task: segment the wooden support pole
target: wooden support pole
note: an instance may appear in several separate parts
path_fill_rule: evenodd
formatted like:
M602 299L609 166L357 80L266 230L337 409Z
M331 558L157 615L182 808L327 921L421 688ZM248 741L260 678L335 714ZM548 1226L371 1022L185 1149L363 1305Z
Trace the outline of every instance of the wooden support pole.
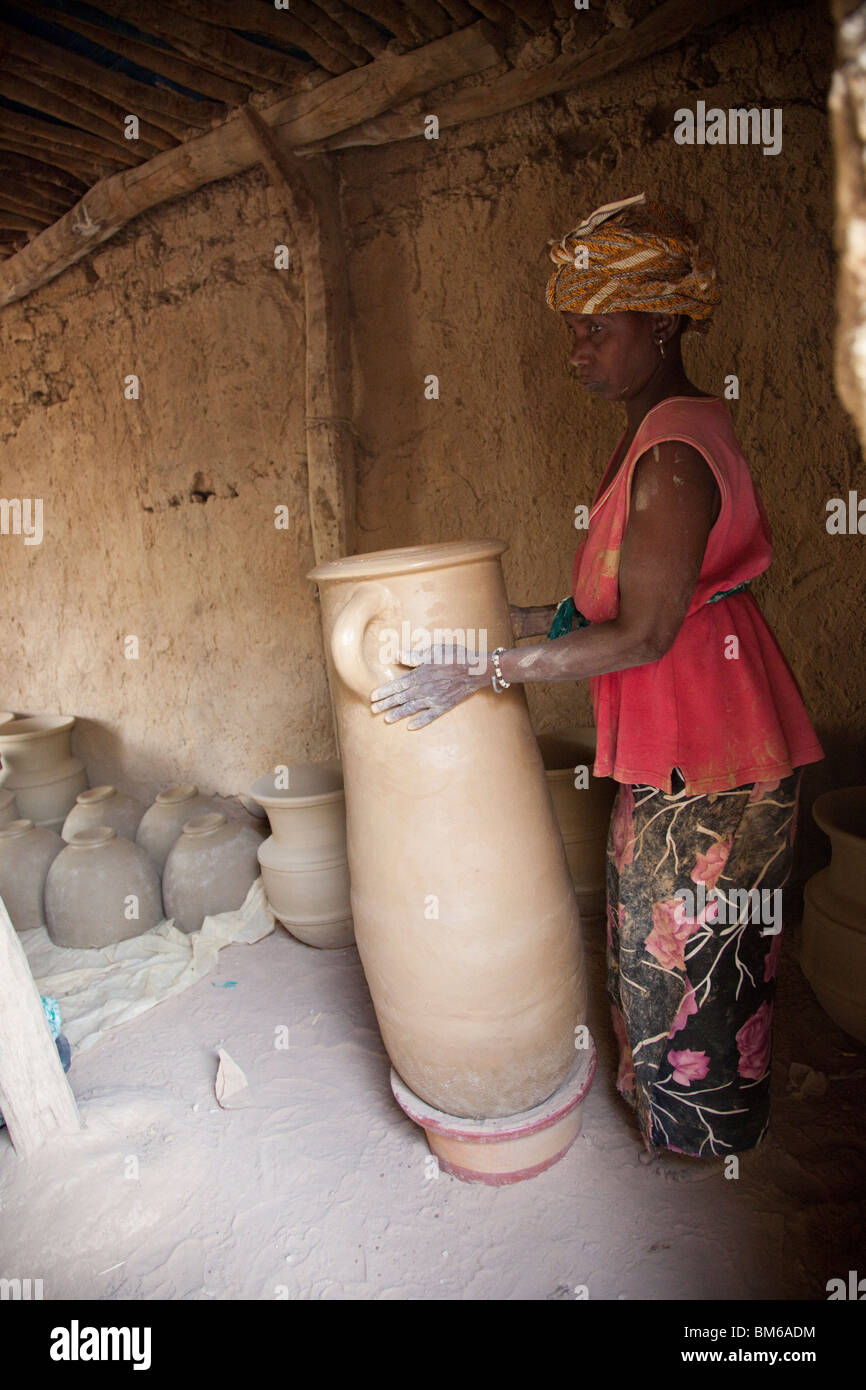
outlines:
M74 1097L62 1067L23 948L4 904L0 899L0 1105L12 1143L20 1157L27 1158L46 1141L81 1129L81 1120Z
M351 403L350 353L348 327L350 317L348 283L339 201L333 172L327 159L301 162L282 148L270 127L253 108L244 108L244 115L260 156L286 212L301 263L305 303L306 358L305 393L309 507L315 560L317 564L352 553L354 540L355 478L354 438L350 421Z
M136 216L170 198L186 195L210 182L238 174L262 158L248 122L237 114L213 131L193 139L138 166L101 180L64 216L3 264L0 274L0 306L18 300L88 254ZM267 125L280 131L281 144L294 147L357 124L368 117L441 84L492 67L500 62L500 41L483 20L402 57L386 52L373 62L324 83L313 90L291 95L259 114ZM63 154L39 152L36 157L70 168ZM18 144L9 140L6 147L18 151Z
M837 1L834 7L837 30L837 64L832 79L829 102L836 171L835 194L835 241L838 258L836 297L837 315L834 362L836 391L857 428L862 453L866 454L866 367L862 345L866 337L866 252L862 230L866 222L866 137L866 16L862 7L848 15L846 5ZM850 468L845 489L855 486Z

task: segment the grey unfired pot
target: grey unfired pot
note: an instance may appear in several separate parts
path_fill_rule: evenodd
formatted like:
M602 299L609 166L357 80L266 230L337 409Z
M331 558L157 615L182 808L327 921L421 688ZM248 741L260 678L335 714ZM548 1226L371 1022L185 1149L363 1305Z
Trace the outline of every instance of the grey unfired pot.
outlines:
M257 832L240 824L228 823L223 813L211 812L188 820L168 856L163 876L163 890L166 913L180 930L190 934L199 930L205 917L240 908L259 873L257 851L262 839Z
M138 827L135 839L148 853L160 872L163 872L170 851L181 833L186 821L196 816L219 809L215 803L199 793L198 787L190 783L171 786L162 790L145 813Z
M61 836L49 829L35 826L30 819L17 819L0 826L0 896L17 931L21 932L45 926L44 899L44 887L49 867L64 848Z
M112 827L101 826L76 833L50 866L45 887L45 910L49 934L56 945L79 948L101 947L147 932L163 919L159 874L145 851L130 841L117 835Z

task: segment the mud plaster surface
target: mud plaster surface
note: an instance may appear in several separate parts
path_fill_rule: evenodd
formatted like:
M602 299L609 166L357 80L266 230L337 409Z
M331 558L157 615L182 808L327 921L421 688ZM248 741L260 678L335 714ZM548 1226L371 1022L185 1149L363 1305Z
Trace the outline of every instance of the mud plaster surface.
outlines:
M805 802L829 786L866 781L866 650L862 641L864 538L827 535L825 505L864 476L855 434L833 392L832 156L825 103L833 57L832 25L822 6L787 11L769 6L612 79L424 139L337 153L352 300L353 426L357 434L359 550L496 535L509 542L504 568L512 601L544 604L568 592L575 544L574 506L588 503L621 426L616 408L583 394L566 367L567 331L543 302L548 237L561 235L597 204L643 189L682 204L717 253L726 296L708 336L686 349L695 379L717 393L731 372L741 381L733 419L766 500L775 536L776 561L754 589L799 680L829 757L807 775ZM40 547L0 537L0 707L77 714L73 745L92 775L145 798L168 781L195 779L207 793L234 794L276 762L328 757L334 750L316 599L304 576L313 561L308 514L303 407L303 287L296 256L289 271L274 270L274 247L293 239L261 169L141 216L100 251L0 316L0 435L4 444L2 495L44 498L46 535ZM725 107L754 103L783 109L783 151L769 158L756 147L674 145L673 112L700 99ZM587 686L548 685L528 691L536 728L590 722ZM805 817L800 879L827 860L827 844ZM141 377L140 401L122 397L127 374ZM139 660L123 658L128 633L140 640ZM424 380L439 376L439 400L424 399ZM288 531L272 526L276 505L288 507Z
M600 1068L585 1106L584 1130L562 1162L532 1181L501 1189L465 1185L445 1175L425 1180L426 1142L390 1096L388 1068L355 951L316 952L280 931L254 946L226 948L217 973L106 1038L72 1065L69 1077L88 1127L82 1135L24 1165L0 1131L0 1276L44 1278L44 1298L155 1299L571 1299L580 1284L596 1299L826 1298L826 1281L859 1266L866 1223L866 1145L861 1130L866 1054L827 1022L788 953L779 994L772 1138L760 1171L688 1185L666 1180L638 1163L639 1141L613 1083L614 1066L603 998L603 925L587 924ZM797 1101L784 1085L791 1060L858 1079L832 1081L821 1099ZM243 1108L221 1111L213 1095L220 1046L245 1071L250 1090L231 1099ZM289 1048L273 1047L278 1025L289 1028Z

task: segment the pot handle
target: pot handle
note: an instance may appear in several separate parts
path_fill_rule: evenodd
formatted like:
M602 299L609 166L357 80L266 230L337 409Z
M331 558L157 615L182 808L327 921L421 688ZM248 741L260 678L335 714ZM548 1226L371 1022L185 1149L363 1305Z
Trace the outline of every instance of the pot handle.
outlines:
M374 670L363 657L363 641L366 629L375 616L383 612L388 595L383 587L371 583L357 587L335 622L331 637L331 653L334 665L342 681L365 700L369 700L370 692L389 678Z

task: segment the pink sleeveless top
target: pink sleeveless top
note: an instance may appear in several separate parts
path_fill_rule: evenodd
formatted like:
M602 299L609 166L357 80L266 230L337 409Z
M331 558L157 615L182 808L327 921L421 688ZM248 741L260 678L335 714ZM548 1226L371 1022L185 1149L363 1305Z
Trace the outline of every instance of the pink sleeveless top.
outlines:
M598 736L594 773L628 783L647 783L671 792L671 771L679 766L690 794L720 791L758 781L774 781L790 774L795 767L821 759L824 754L808 718L797 683L753 597L746 591L708 605L708 598L765 572L773 558L769 524L723 400L676 396L648 411L618 468L619 445L610 460L592 506L587 534L575 557L573 595L576 606L593 624L612 620L618 615L620 551L629 517L632 479L637 460L656 443L681 439L699 452L712 470L721 491L721 510L710 532L702 567L689 609L671 649L655 663L589 678Z

